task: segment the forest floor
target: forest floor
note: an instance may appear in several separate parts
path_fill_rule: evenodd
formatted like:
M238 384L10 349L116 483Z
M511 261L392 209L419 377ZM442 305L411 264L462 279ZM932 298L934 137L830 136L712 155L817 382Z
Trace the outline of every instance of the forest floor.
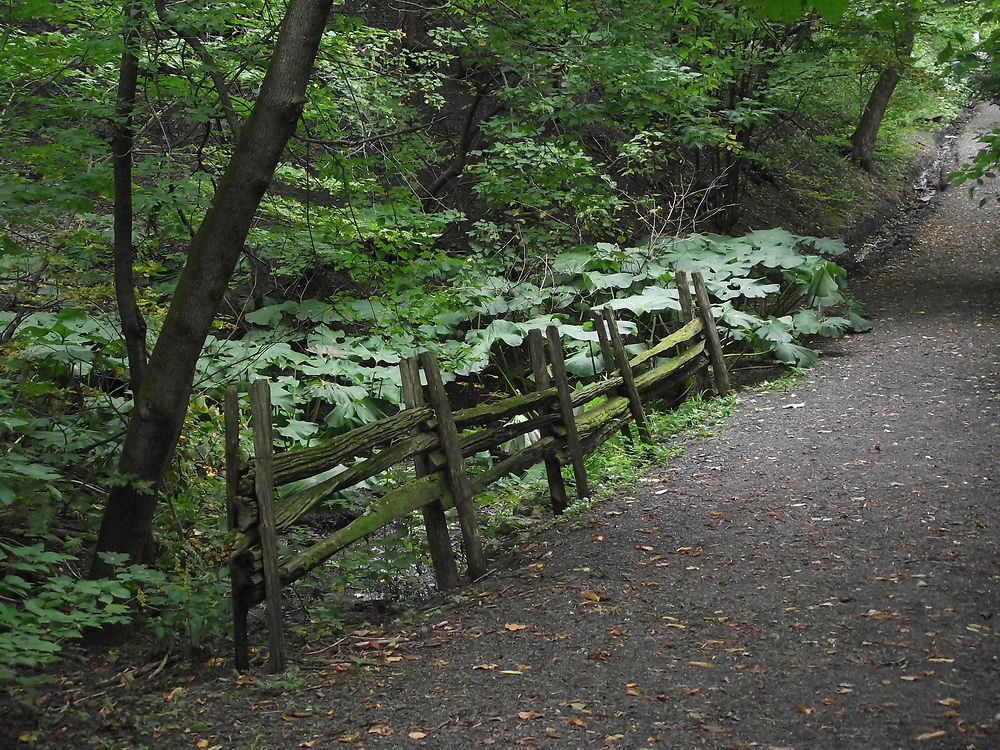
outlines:
M131 748L464 748L867 748L1000 749L1000 290L1000 206L980 208L960 190L949 190L916 229L912 243L871 264L851 286L876 324L873 331L828 344L818 365L790 387L745 391L733 413L707 437L691 437L682 454L629 490L539 534L485 579L402 619L296 645L291 673L282 677L236 676L223 665L186 673L95 665L64 677L61 694L52 694L39 727L10 738L17 746ZM967 134L997 126L1000 110L987 107L973 119ZM963 156L975 147L968 135L958 143Z

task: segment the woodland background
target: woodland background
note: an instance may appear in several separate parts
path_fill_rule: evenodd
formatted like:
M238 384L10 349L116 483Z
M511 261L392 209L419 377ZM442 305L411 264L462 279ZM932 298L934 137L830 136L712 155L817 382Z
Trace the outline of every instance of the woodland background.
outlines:
M283 448L311 444L400 409L399 359L429 348L440 358L456 400L526 388L527 365L512 353L530 328L558 324L577 375L600 369L587 312L610 301L624 321L634 352L675 323L680 306L667 284L680 266L705 271L733 361L808 366L817 356L809 341L869 326L846 290L842 241L909 165L919 137L953 120L970 99L998 94L996 3L913 0L723 2L688 0L469 2L249 2L240 4L31 0L0 5L0 404L0 674L12 691L24 689L82 633L139 618L141 638L160 649L214 649L227 627L221 406L224 387L268 378ZM399 570L426 571L425 543L417 526L407 525L341 557L297 589L299 595L400 594ZM499 532L527 525L541 490L531 473L482 501ZM313 535L401 478L383 475L364 492L341 497L297 534ZM1000 134L993 133L978 158L950 177L973 187L1000 158ZM609 483L635 471L639 458L614 446L595 460ZM697 400L658 433L709 408ZM322 626L337 626L336 603Z

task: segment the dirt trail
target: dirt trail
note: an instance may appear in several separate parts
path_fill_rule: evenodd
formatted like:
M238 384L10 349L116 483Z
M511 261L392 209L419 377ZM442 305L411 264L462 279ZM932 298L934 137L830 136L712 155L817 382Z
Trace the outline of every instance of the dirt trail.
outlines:
M228 748L587 748L957 749L1000 748L1000 482L1000 208L981 209L953 189L918 234L914 246L854 286L876 324L874 331L837 342L793 390L749 394L711 438L690 441L683 456L622 495L545 532L525 549L513 567L504 567L441 606L382 631L309 644L295 656L303 687L225 678L163 687L162 695L109 698L103 747ZM44 737L66 736L64 746L91 747L86 734L49 728ZM994 107L973 119L971 133L1000 120ZM370 669L334 667L348 656L364 657ZM964 138L958 149L968 155L974 144ZM96 706L73 709L97 717Z
M1000 210L978 210L962 191L952 190L919 233L914 246L854 286L877 325L872 332L837 342L794 390L748 395L712 438L692 442L680 459L626 494L544 534L525 551L519 568L499 572L470 591L470 600L452 603L411 624L385 665L363 679L349 678L308 706L323 717L272 734L269 747L340 740L366 747L713 748L999 748L1000 733L1000 561L997 531L1000 526ZM992 107L972 120L970 133L993 125L1000 113ZM966 137L958 149L967 155L974 146Z

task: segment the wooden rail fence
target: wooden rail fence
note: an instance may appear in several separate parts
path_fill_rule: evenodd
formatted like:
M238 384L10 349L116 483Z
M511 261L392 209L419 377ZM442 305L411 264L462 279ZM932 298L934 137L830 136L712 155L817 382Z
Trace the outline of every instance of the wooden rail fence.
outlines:
M643 403L694 376L707 387L707 365L711 364L715 390L722 396L729 391L728 375L701 274L692 274L697 302L692 299L685 274L676 273L685 325L639 355L629 360L611 307L592 316L605 364L605 377L570 388L558 329L532 330L527 339L535 391L453 411L446 395L436 358L428 351L400 363L405 410L394 415L359 427L316 446L274 454L271 435L272 415L267 380L253 382L250 390L254 458L244 465L240 458L238 398L233 386L226 393L227 504L230 536L234 642L237 670L249 668L247 613L252 606L265 601L271 672L284 671L285 659L281 620L281 588L298 579L346 547L411 512L422 511L437 584L442 590L456 586L460 579L449 536L445 510L456 509L469 579L474 580L488 572L477 521L474 496L502 477L544 462L553 512L559 514L569 505L561 467L571 465L577 498L588 497L589 489L583 458L619 430L631 436L628 422L634 422L641 441L650 442ZM359 517L312 546L279 558L276 536L333 495L405 462L413 462L413 480L376 498ZM538 430L541 438L476 475L466 471L465 458ZM347 469L304 490L283 494L275 501L275 489L346 465Z

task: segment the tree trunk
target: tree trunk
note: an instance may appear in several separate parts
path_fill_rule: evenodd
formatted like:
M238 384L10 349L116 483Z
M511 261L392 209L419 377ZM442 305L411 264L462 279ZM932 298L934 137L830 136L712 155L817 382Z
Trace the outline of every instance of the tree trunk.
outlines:
M124 7L123 34L124 48L121 61L116 99L116 115L111 141L114 189L113 234L114 281L117 305L128 358L130 386L134 397L138 392L148 358L146 346L146 325L137 304L133 268L134 257L133 234L132 177L134 134L132 122L138 82L138 62L135 51L139 38L139 25L141 6L135 2L129 2Z
M852 160L867 172L872 172L874 168L873 154L877 136L891 97L902 75L903 62L909 58L913 48L916 25L916 15L909 7L906 12L902 33L897 48L898 58L883 68L866 104L858 125L851 137L852 147Z
M858 125L851 137L852 147L852 160L867 172L872 172L874 168L873 156L875 141L892 94L902 75L897 67L888 67L883 69L870 95Z
M273 56L251 114L240 132L232 158L221 180L212 203L192 241L187 260L139 390L129 421L119 466L120 483L111 490L103 516L96 551L125 553L132 562L150 561L151 529L159 486L172 457L188 407L197 360L228 285L259 204L305 104L306 90L332 0L292 0L282 22ZM90 571L95 578L107 574L110 569L97 555Z

